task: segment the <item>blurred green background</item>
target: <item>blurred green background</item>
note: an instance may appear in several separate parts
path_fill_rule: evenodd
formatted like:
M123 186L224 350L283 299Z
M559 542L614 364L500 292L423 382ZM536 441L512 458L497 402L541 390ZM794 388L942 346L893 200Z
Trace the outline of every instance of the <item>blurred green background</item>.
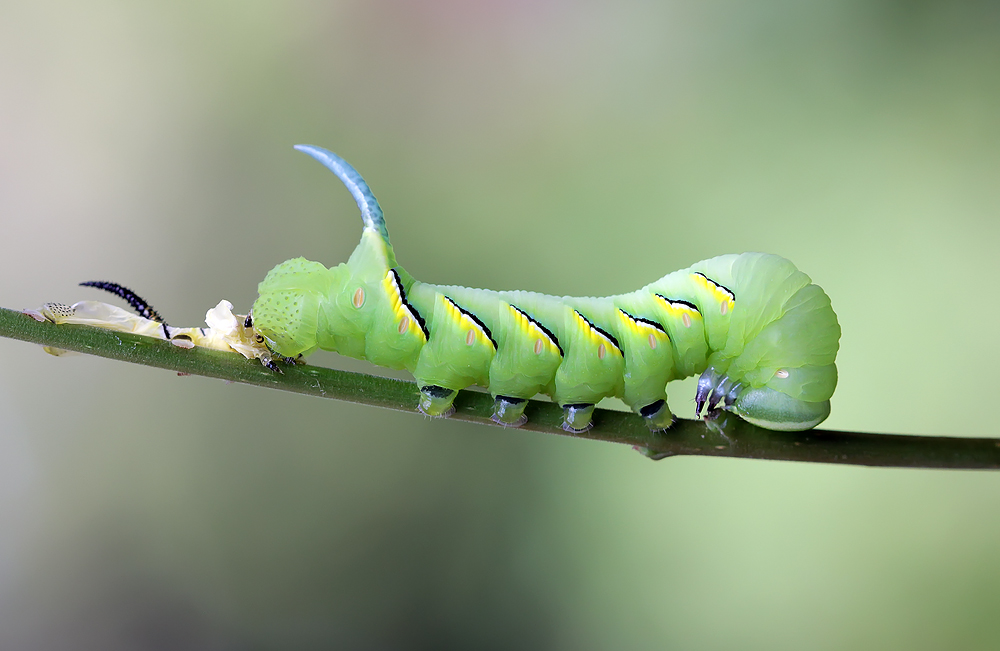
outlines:
M627 292L679 267L722 253L760 250L790 257L830 294L842 325L839 386L828 428L996 437L1000 254L1000 13L991 2L422 2L155 3L98 1L0 4L0 305L15 308L106 297L75 284L92 278L120 281L151 300L172 324L196 326L221 297L246 310L268 268L298 254L333 265L346 259L361 235L357 209L331 174L290 146L310 142L339 152L363 173L382 203L400 262L422 281L566 294ZM503 649L683 649L995 648L1000 637L1000 474L897 470L697 458L650 462L625 447L480 427L234 385L81 356L56 359L25 343L3 340L0 387L0 647L6 649ZM672 389L674 411L691 416L692 383ZM367 365L320 354L314 363L364 370Z

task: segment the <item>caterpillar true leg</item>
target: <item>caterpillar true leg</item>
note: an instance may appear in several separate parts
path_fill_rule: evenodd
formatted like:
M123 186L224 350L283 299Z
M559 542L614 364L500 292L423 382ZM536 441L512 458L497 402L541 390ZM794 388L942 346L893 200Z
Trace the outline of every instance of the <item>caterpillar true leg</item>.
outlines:
M695 400L696 407L695 416L700 416L703 408L718 383L720 376L711 366L703 371L699 378L697 386Z
M713 390L709 398L707 406L708 410L714 410L719 403L722 402L725 397L731 390L735 383L726 376L723 376Z
M724 409L730 409L733 405L743 389L743 385L738 382L733 384L729 391L724 398Z

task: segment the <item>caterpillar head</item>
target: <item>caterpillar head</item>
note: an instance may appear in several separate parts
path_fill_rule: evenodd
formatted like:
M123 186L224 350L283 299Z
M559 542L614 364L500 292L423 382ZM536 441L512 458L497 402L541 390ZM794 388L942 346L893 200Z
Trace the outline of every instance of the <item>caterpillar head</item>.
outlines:
M751 387L739 393L734 403L727 408L753 424L773 430L786 431L800 431L814 427L826 419L830 412L830 402L828 398L836 384L836 367L832 364L824 367L805 367L777 370L773 380L763 387ZM818 396L826 396L825 400L806 400Z
M798 291L782 305L777 317L765 325L745 331L749 337L732 343L734 356L728 358L723 352L714 355L699 381L697 397L698 411L706 402L711 410L722 401L723 407L755 425L774 430L797 431L811 428L823 421L830 412L830 399L837 384L837 372L834 360L839 347L840 327L827 295L817 285L809 284Z

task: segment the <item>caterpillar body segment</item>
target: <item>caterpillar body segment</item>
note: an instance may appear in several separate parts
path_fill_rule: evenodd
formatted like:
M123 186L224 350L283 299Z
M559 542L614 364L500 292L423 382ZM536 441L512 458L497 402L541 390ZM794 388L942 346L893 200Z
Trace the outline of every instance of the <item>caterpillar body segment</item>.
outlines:
M377 201L358 173L335 154L312 146L297 146L334 171L348 186L361 208L364 224L362 240L347 262L331 268L299 258L278 264L259 285L259 296L252 309L254 329L274 352L290 358L320 348L414 373L422 392L418 408L430 416L448 416L458 390L474 384L487 387L495 398L494 421L506 426L523 425L526 400L539 393L549 395L564 408L564 429L576 431L588 430L594 405L606 396L620 397L655 430L668 428L674 419L667 405L665 387L670 380L701 374L696 397L697 412L727 409L762 427L802 431L824 420L836 382L835 358L841 331L827 295L783 257L757 253L718 256L670 274L634 292L610 297L556 297L527 291L500 291L420 283L397 265Z

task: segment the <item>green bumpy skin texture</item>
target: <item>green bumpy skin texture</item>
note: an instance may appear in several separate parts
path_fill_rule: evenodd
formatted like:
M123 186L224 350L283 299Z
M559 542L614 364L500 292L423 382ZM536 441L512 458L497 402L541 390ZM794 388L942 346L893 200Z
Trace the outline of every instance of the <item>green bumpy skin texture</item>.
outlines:
M521 401L542 392L567 409L567 429L579 431L587 426L591 406L607 396L619 397L655 429L668 428L672 417L665 403L667 382L701 373L705 386L717 392L716 403L759 426L781 430L805 430L825 420L837 379L835 362L841 328L826 294L788 260L775 255L756 253L719 256L667 275L635 292L600 298L555 297L532 292L487 290L419 283L397 265L379 206L359 175L333 153L311 146L298 146L338 174L358 200L365 222L362 240L347 262L332 268L300 258L280 263L258 284L259 296L252 309L253 326L276 354L292 357L320 348L392 368L410 370L422 389L421 409L431 415L447 415L456 391L474 384L487 387L497 400L496 422L515 426L523 422Z

